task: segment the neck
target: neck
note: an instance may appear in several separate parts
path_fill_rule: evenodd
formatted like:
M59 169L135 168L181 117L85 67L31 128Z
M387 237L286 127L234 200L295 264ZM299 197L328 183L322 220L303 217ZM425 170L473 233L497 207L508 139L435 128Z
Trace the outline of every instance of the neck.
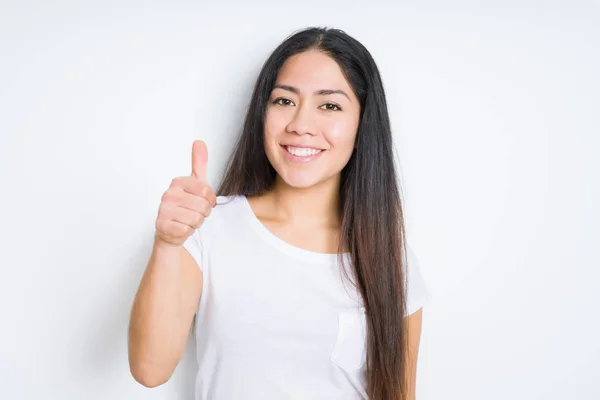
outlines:
M339 188L340 182L339 177L331 179L318 185L308 188L295 188L288 185L278 176L274 187L268 194L272 201L273 211L279 218L293 222L297 220L304 222L321 222L325 221L329 224L339 225L340 221L340 203Z

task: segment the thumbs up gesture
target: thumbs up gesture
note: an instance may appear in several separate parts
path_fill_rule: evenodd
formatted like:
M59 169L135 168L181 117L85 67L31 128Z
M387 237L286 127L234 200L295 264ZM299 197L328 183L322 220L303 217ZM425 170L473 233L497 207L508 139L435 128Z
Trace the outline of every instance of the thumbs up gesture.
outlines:
M208 156L206 145L203 141L194 141L192 149L192 171L191 176L176 177L172 181L167 191L163 194L156 222L156 239L173 246L181 246L189 236L193 233L195 229L200 227L204 221L210 214L216 203L216 197L206 180L206 171Z

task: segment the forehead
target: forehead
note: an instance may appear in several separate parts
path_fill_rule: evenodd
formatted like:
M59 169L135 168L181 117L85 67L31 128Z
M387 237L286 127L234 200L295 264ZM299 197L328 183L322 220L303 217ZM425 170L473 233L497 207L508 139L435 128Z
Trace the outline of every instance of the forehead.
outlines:
M278 76L277 83L291 85L297 87L302 90L338 89L342 89L351 90L349 84L346 80L340 67L331 57L319 51L314 50L310 50L295 55L287 59L280 71Z

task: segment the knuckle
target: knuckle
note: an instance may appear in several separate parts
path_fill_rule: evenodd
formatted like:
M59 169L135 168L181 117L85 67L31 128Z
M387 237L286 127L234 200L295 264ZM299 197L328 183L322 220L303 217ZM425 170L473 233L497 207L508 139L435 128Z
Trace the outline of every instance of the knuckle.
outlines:
M166 191L163 195L162 201L169 204L174 203L176 203L180 197L181 190L175 187L173 187Z
M171 191L167 194L166 194L163 200L163 203L170 207L181 205L182 202L181 197L181 192L177 191Z
M209 202L204 202L203 205L203 212L204 216L208 217L211 213L212 209L212 207Z
M193 183L193 185L192 189L193 193L199 196L204 196L204 183L201 182L197 180L196 179Z
M184 187L186 180L185 182L185 177L177 177L172 180L170 188L180 188Z
M185 235L185 230L186 226L182 224L174 224L173 227L173 236L180 237Z
M167 203L171 201L172 197L172 193L169 189L168 191L164 192L161 198L161 202L163 203Z
M195 211L200 212L202 212L204 202L205 202L204 198L203 198L199 196L195 196L194 199L193 207Z
M184 237L188 237L193 233L194 229L194 228L191 227L186 225L182 225L182 229L181 236Z
M171 210L168 204L168 202L163 202L160 207L159 209L158 216L159 219L163 219L168 220L171 213Z
M207 199L208 199L211 197L212 191L208 185L204 184L203 184L200 190L201 196Z
M162 233L167 233L167 231L165 221L164 219L159 218L156 222L156 230Z

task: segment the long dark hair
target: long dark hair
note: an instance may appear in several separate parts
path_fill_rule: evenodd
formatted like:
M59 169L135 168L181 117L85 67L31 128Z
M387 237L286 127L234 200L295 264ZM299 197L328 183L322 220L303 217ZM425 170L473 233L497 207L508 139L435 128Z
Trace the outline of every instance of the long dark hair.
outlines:
M342 211L339 254L346 243L351 256L353 280L361 294L367 315L367 395L374 400L402 400L406 398L406 385L405 376L407 345L404 316L406 311L404 278L405 258L404 219L394 160L391 130L386 99L379 71L370 53L362 44L341 30L322 28L309 28L293 33L279 45L265 62L256 82L241 134L226 168L221 185L217 191L217 195L260 195L273 187L277 175L267 158L264 146L264 123L267 103L281 67L290 56L312 49L323 52L337 62L360 102L361 109L355 150L341 174L340 195Z

